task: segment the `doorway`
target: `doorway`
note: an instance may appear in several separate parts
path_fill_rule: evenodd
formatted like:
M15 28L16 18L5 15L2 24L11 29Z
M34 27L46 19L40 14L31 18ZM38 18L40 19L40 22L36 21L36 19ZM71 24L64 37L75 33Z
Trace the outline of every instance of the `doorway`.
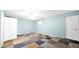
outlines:
M66 17L66 38L69 38L70 39L79 41L79 33L78 26L79 16L68 16L70 17Z

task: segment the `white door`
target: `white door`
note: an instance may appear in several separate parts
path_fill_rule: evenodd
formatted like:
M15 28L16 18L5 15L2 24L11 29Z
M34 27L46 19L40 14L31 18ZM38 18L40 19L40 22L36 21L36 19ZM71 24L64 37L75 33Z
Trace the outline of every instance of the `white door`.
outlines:
M4 33L3 35L4 30L3 32L3 27L4 23L3 25L4 19L4 15L3 11L1 11L0 18L1 23L0 28L0 43L1 41L0 46L2 46L4 41L3 42L4 35L3 37Z
M69 16L71 17L67 17L66 20L66 34L67 38L73 39L74 40L78 40L79 42L78 31L78 24L79 16Z
M16 18L12 18L4 17L4 41L11 40L11 39L15 39L17 36L17 19Z

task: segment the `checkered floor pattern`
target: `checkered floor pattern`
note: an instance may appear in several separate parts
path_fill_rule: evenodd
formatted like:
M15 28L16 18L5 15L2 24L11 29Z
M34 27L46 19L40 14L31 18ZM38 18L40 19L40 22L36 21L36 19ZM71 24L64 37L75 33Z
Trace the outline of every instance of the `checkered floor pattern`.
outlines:
M55 47L51 44L46 42L48 41L44 40L43 41L39 40L33 41L29 39L26 39L26 37L22 37L17 39L5 41L3 44L2 48L48 48L48 47L50 48ZM21 40L21 38L22 38L22 39Z

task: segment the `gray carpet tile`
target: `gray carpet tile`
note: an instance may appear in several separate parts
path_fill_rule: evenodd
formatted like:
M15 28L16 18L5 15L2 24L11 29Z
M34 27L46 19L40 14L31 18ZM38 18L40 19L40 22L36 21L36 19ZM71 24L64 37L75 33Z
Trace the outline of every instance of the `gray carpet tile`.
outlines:
M27 41L14 45L14 48L20 48L29 44L33 42L34 41L28 40L30 41Z

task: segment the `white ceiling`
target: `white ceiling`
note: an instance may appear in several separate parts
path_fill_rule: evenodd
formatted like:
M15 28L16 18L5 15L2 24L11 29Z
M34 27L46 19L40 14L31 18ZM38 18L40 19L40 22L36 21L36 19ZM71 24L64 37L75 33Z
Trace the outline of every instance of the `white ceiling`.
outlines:
M74 11L75 10L33 10L39 13L39 15L37 19L48 17L52 16L56 16L57 15L66 13ZM11 17L22 18L27 19L27 16L28 12L24 10L4 10L5 15Z

